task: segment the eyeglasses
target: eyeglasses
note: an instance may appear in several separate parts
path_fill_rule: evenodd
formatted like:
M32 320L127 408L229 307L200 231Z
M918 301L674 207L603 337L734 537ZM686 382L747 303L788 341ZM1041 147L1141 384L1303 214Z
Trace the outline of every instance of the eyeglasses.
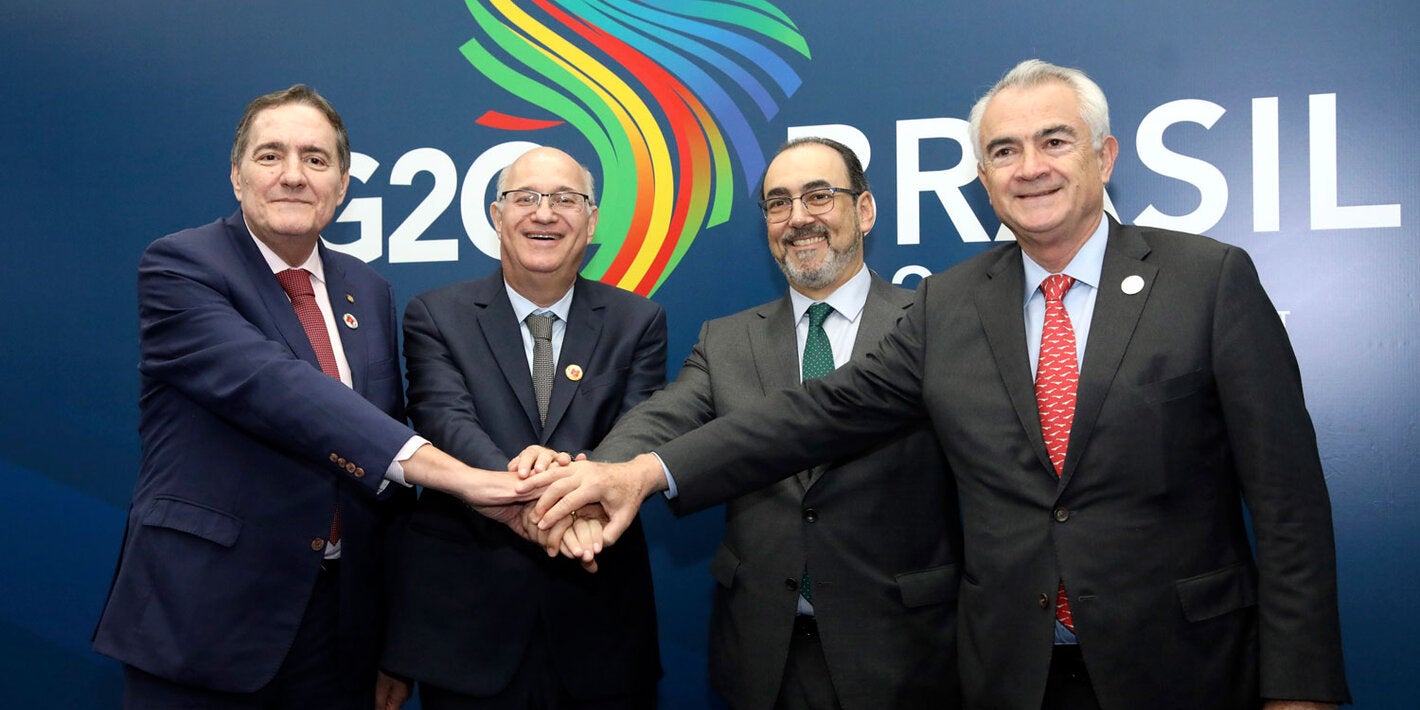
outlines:
M541 193L529 190L507 190L499 194L499 200L520 208L537 209L542 203L543 198L548 198L550 206L553 210L563 212L572 212L581 210L592 201L590 196L582 193L567 191L551 193Z
M794 201L798 200L802 203L806 212L811 215L821 215L832 211L835 205L835 195L842 193L856 198L863 192L840 187L828 187L808 191L796 196L775 196L758 202L768 223L777 223L786 221L791 215Z

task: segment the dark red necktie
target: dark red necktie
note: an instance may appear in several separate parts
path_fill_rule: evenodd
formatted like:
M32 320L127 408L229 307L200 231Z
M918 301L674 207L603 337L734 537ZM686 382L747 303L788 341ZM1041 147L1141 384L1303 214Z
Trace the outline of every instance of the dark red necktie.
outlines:
M1039 287L1047 300L1039 355L1035 389L1043 437L1055 472L1059 476L1063 470L1076 403L1076 393L1079 379L1075 337L1069 316L1063 305L1063 297L1074 282L1074 278L1061 274L1049 276ZM1062 579L1057 592L1056 619L1073 633L1074 623Z
M323 316L317 303L309 272L303 269L287 269L275 275L290 299L294 310L305 331L323 373L339 380L340 376L333 349ZM339 513L338 506L332 519L329 541L333 544L340 541Z

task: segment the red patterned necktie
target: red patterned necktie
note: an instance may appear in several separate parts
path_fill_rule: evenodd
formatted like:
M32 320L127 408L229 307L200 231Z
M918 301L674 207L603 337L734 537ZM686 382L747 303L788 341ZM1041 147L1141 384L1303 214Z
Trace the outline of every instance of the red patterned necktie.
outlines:
M1039 355L1035 389L1043 437L1057 477L1061 474L1065 460L1076 402L1076 393L1079 377L1074 330L1062 299L1075 280L1070 276L1058 274L1047 277L1040 287L1047 301ZM1057 592L1056 619L1073 633L1074 623L1062 579Z
M287 269L275 275L290 299L294 310L305 331L315 353L322 372L339 380L340 375L324 318L317 303L309 272L303 269ZM338 506L332 519L329 541L333 544L340 541L339 513Z

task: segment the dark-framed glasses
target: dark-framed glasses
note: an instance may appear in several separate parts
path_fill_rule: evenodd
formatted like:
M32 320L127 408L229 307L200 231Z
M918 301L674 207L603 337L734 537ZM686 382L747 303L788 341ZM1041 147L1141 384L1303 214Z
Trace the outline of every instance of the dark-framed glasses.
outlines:
M520 208L537 209L541 204L543 199L547 198L551 209L563 212L572 212L580 210L590 204L590 196L582 193L567 191L563 191L551 193L541 193L529 190L507 190L499 194L499 200L506 203Z
M862 191L839 187L827 187L807 191L797 196L774 196L758 202L768 223L777 223L785 221L792 215L793 203L796 199L802 203L806 212L811 215L821 215L832 211L836 203L835 196L841 193L856 198Z

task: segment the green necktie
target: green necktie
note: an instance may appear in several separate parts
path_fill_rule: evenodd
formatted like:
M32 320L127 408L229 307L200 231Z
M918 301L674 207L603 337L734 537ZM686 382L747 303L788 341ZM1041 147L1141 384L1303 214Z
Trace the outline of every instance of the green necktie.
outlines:
M814 303L807 311L809 318L809 329L805 344L801 368L802 380L808 380L824 376L835 369L831 346L823 324L833 309L828 303ZM806 566L800 580L799 590L804 599L812 604L812 582Z

